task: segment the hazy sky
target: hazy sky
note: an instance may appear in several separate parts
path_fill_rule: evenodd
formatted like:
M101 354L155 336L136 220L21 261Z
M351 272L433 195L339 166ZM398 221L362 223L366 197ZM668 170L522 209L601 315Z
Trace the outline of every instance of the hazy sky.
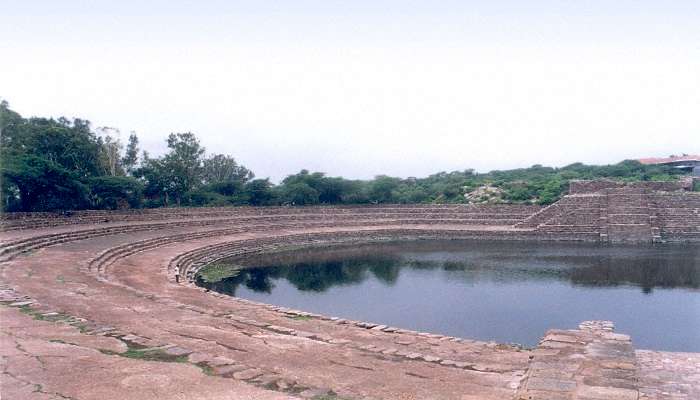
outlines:
M124 141L132 129L137 132L145 149L155 154L163 153L166 134L181 131L194 131L210 153L230 153L262 177L277 179L304 168L361 179L382 173L403 177L470 168L483 171L541 164L562 166L572 162L609 163L623 159L700 152L700 1L603 0L599 1L286 1L0 1L0 96L22 115L83 117L97 125L120 128Z

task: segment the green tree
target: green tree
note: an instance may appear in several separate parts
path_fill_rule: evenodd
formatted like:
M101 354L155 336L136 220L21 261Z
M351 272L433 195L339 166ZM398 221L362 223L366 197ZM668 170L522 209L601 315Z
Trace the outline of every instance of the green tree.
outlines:
M244 190L249 204L258 206L272 204L274 197L272 190L272 186L269 179L255 179L248 182L245 186Z
M101 145L100 153L103 164L107 174L111 176L124 175L121 153L122 152L123 146L119 138L120 133L118 129L107 127L97 128L100 133L98 141Z
M17 155L15 154L3 159L2 171L3 185L3 204L6 208L10 205L16 206L8 211L46 211L80 209L88 206L88 189L78 178L75 174L52 161L29 154ZM12 200L6 196L13 196Z
M138 208L141 206L143 191L143 184L138 180L132 177L120 176L102 176L91 178L89 182L91 203L93 208L102 209L115 209Z
M164 203L168 206L170 197L173 197L177 205L181 204L184 195L202 184L202 161L205 151L194 134L190 132L170 134L167 140L169 151L160 159L149 161L143 174L151 188L150 193L159 192L165 196Z
M380 203L390 203L395 202L394 195L394 190L397 189L400 183L400 179L382 175L375 177L370 186L370 190L369 194L372 201Z
M131 132L129 137L124 156L122 159L122 164L127 174L133 174L137 168L139 160L138 158L139 148L139 141L137 136L135 132Z
M300 182L284 185L282 190L283 202L294 205L311 205L319 203L319 192L306 183Z
M215 154L203 160L203 181L207 184L213 184L236 181L243 184L252 179L255 175L251 171L236 162L235 158L227 155L219 154Z

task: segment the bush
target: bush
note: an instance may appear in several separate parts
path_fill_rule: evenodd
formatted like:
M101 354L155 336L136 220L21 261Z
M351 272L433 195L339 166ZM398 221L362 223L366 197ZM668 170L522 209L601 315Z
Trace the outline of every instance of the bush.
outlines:
M89 179L90 189L90 196L93 207L99 209L115 209L140 208L142 204L143 188L143 184L135 178L122 176L103 176Z
M229 198L219 193L202 190L195 190L185 194L186 205L191 206L209 206L213 207L222 206L226 206L231 205Z
M319 203L319 192L307 184L305 183L296 183L292 184L286 185L282 191L283 201L290 204L297 205L311 205Z

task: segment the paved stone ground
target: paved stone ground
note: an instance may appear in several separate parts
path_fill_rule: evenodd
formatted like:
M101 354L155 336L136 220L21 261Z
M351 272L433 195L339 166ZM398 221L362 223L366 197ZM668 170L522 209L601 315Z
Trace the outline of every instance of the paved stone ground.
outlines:
M581 324L578 330L549 330L533 354L533 359L528 371L528 376L521 388L520 399L540 399L544 400L571 399L591 400L604 399L637 400L638 396L636 359L629 336L613 332L613 323L606 321L589 321Z
M281 400L293 398L285 394L260 388L234 380L226 380L205 374L197 366L184 362L143 361L122 356L127 350L126 342L113 337L83 334L77 327L48 320L37 320L20 312L18 308L0 306L0 316L3 326L0 336L0 350L2 374L2 399L9 399L244 399Z
M641 350L637 350L636 354L639 367L640 393L640 400L655 399L663 400L680 399L700 399L700 353L678 353Z
M0 265L1 339L3 398L73 398L77 399L144 398L284 398L419 399L512 399L548 387L576 382L574 391L548 390L561 398L632 398L638 387L645 398L693 398L698 389L697 354L682 355L652 352L634 352L628 340L611 332L600 333L584 327L572 335L586 343L571 345L568 331L549 333L542 346L532 351L508 345L408 331L375 323L351 321L249 302L174 283L168 269L179 254L213 245L297 234L329 234L375 229L391 232L406 226L245 226L221 232L230 225L193 226L174 227L55 240L23 254L8 252ZM12 240L98 228L105 225L13 231ZM509 227L413 226L409 229L455 230L497 232ZM557 383L543 380L573 359L575 367ZM626 363L634 365L634 379L622 373L608 377L604 362L620 364L611 370L631 371ZM630 378L628 387L617 380ZM563 342L570 350L558 349Z

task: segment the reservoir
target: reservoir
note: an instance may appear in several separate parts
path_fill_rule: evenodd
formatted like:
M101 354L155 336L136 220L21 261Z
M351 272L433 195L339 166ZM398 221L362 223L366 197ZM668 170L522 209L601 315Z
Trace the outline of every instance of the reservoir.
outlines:
M414 241L306 249L219 261L217 265L233 265L246 267L210 283L198 276L198 284L229 295L331 316L373 322L402 328L481 340L520 344L533 348L548 329L574 329L583 320L612 320L617 332L631 334L635 348L695 352L700 351L700 245L609 245L573 243L458 241Z

